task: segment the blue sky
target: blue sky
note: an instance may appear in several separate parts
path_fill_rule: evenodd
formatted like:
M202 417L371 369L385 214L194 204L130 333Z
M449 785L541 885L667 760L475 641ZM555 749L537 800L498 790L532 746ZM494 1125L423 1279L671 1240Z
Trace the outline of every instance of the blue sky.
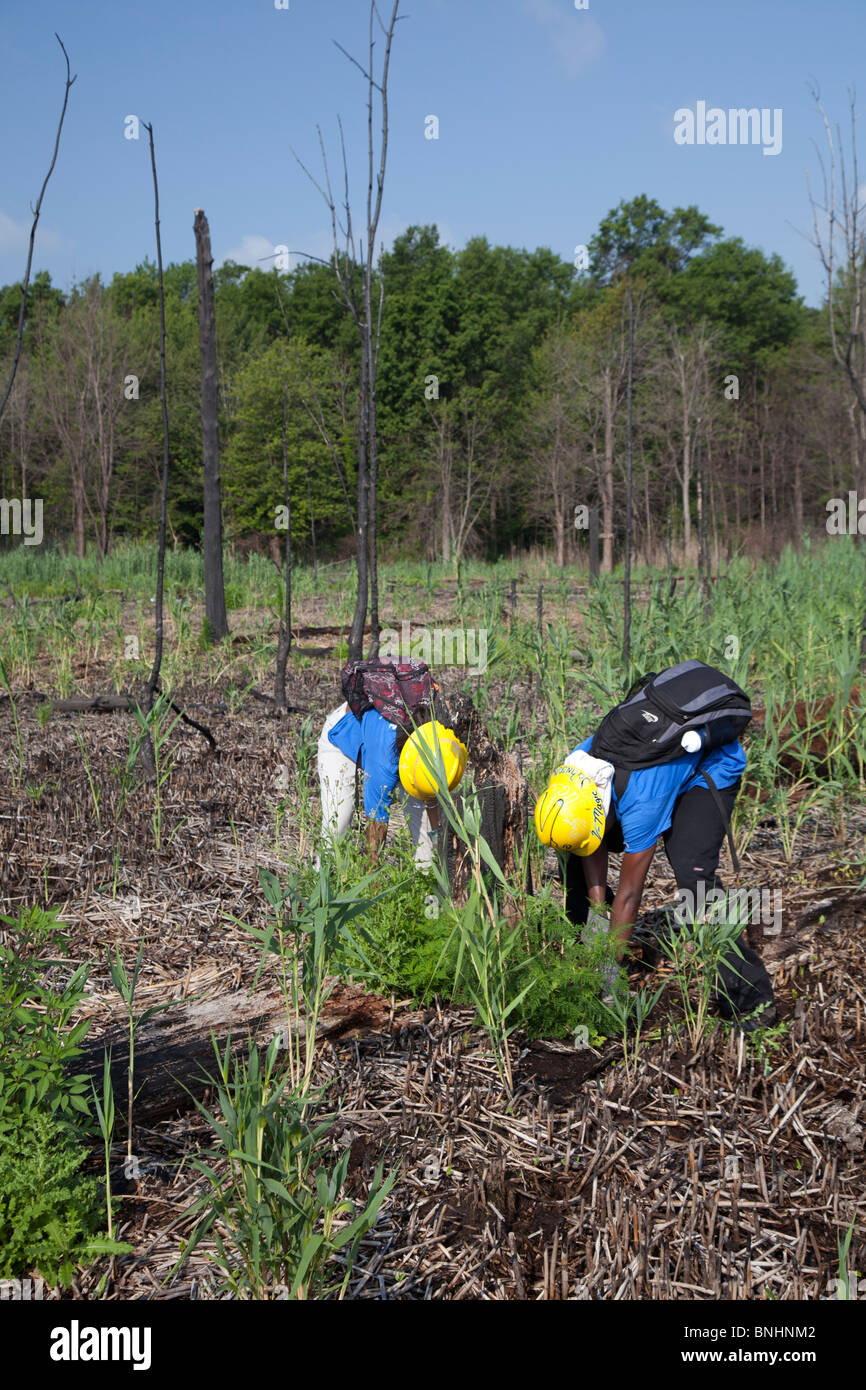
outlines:
M811 235L806 170L819 179L815 142L823 149L823 131L808 88L816 81L832 119L847 125L847 97L866 49L866 2L859 0L731 0L724 5L690 0L591 0L583 11L567 0L402 0L390 71L391 139L381 231L386 243L411 223L437 223L443 240L456 247L482 233L494 244L551 248L569 260L618 201L646 193L667 208L695 203L729 234L783 256L808 303L819 303L823 280ZM152 195L146 133L137 141L124 139L124 118L133 114L154 124L160 182L163 247L166 263L194 256L193 213L198 205L209 215L215 258L258 260L278 245L327 256L331 233L324 203L292 157L292 147L317 176L322 172L315 125L321 125L335 183L341 181L337 113L346 133L356 227L362 226L366 160L366 83L332 40L366 60L367 0L291 0L283 11L270 0L77 0L2 0L0 7L0 284L21 278L31 213L48 164L62 95L64 67L54 30L64 39L76 75L58 162L43 205L35 262L65 288L99 270L105 279L155 254ZM760 145L677 145L673 113L701 101L710 106L782 109L782 151L766 156ZM439 139L425 139L425 117L438 116ZM866 121L859 154L866 168Z

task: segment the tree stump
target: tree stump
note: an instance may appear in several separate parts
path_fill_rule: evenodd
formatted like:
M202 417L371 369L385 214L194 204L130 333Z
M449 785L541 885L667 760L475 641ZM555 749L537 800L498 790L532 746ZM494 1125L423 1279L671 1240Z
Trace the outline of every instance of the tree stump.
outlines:
M497 748L484 727L470 697L461 693L448 698L448 715L454 731L468 749L467 771L471 770L478 795L481 814L481 833L488 843L497 862L507 876L519 872L529 813L529 790L518 758ZM454 900L459 903L465 900L471 868L468 854L449 825L445 824L440 840L445 839L444 852ZM528 893L532 891L531 875L527 864L525 888ZM460 807L462 800L459 789L454 799Z

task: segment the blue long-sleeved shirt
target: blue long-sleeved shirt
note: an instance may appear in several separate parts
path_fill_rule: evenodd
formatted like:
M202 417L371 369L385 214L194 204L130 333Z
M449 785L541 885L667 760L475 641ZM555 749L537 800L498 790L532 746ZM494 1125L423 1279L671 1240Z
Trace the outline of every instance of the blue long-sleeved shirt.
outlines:
M397 729L375 709L370 709L359 719L349 710L328 733L329 741L355 763L359 762L364 774L363 783L364 810L367 816L378 821L388 822L391 799L399 777L399 756L396 750Z
M625 851L636 854L651 847L671 825L673 809L680 794L699 786L708 788L701 771L696 777L694 770L703 757L702 749L654 767L632 771L620 801L612 789L611 808L621 821ZM746 755L739 741L733 740L707 754L703 764L718 788L730 786L740 777L746 765ZM593 735L576 746L589 753Z

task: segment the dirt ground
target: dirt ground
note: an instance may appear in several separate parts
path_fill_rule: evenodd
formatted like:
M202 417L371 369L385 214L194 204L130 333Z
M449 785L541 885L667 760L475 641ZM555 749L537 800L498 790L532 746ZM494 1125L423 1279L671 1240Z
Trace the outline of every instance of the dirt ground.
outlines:
M782 928L749 928L772 976L782 1022L761 1048L719 1027L693 1052L672 1037L651 1038L627 1066L618 1041L597 1049L566 1039L514 1043L516 1095L506 1097L483 1035L464 1011L372 997L354 1009L351 1027L323 1043L320 1074L339 1113L333 1136L350 1154L350 1191L362 1196L379 1161L400 1174L353 1275L350 1296L379 1299L821 1299L834 1297L838 1239L855 1220L850 1268L866 1270L864 1125L866 1121L866 901L849 866L862 857L863 816L850 815L843 829L807 819L792 862L786 863L774 817L765 817L743 858L744 879L782 888ZM289 811L275 844L275 775L281 766L297 778L299 712L282 731L264 704L217 687L188 685L174 697L217 737L219 757L188 727L176 735L178 761L165 792L163 848L153 849L152 806L144 792L134 793L120 815L120 775L129 751L129 715L55 716L43 726L28 698L19 701L20 743L7 701L0 705L0 903L5 914L36 900L60 907L73 944L69 964L93 962L88 1007L93 1038L111 1035L120 1017L105 954L118 946L129 964L146 938L140 1002L218 997L250 988L259 961L255 943L233 919L253 922L265 911L257 868L280 866L279 847L291 844L311 853ZM188 1159L209 1137L197 1113L189 1109L135 1128L140 1177L117 1180L122 1202L121 1236L136 1252L112 1262L103 1298L208 1298L214 1289L201 1252L171 1276L188 1225L170 1227L201 1189ZM314 715L312 738L338 696L330 663L293 677L293 701ZM654 863L647 907L670 899L673 881L661 854ZM75 1283L75 1296L93 1298L104 1260Z

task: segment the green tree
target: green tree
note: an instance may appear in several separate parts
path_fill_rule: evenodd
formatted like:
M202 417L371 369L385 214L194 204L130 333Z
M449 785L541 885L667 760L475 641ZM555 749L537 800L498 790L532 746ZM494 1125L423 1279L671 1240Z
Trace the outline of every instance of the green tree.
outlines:
M601 221L598 230L589 243L591 273L601 284L609 284L627 265L660 295L666 282L683 271L698 252L705 248L709 240L721 234L721 227L714 225L695 205L666 212L657 201L642 194L629 201L624 200Z
M313 417L320 404L330 436L336 443L346 484L351 490L353 461L354 407L337 357L297 340L293 344L275 340L260 357L251 358L239 374L237 385L237 415L223 456L222 473L228 531L234 536L257 534L279 547L278 509L283 499L282 462L283 393L287 387L288 410L286 437L293 534L300 545L309 533L312 518L318 535L329 542L352 531L350 508L330 452Z
M775 350L790 343L804 323L804 310L794 277L777 254L767 255L759 249L747 247L740 238L731 238L718 243L692 259L684 271L669 288L666 297L681 318L693 324L704 318L722 330L727 370L735 372L766 365Z

